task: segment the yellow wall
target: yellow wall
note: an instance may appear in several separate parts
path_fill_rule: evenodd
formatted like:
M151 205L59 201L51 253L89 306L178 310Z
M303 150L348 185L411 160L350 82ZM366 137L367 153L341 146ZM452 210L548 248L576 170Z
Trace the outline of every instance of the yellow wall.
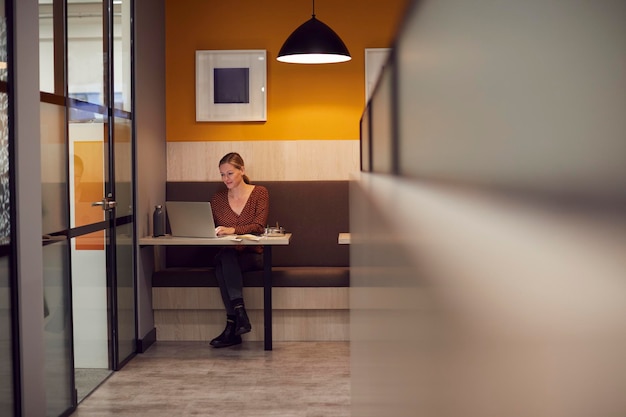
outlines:
M353 58L349 63L323 65L301 65L280 63L275 59L284 41L294 29L311 17L312 2L305 0L279 0L265 1L166 0L166 125L167 141L315 140L359 139L359 122L364 106L364 48L390 47L408 0L318 0L315 5L316 17L336 31L346 44ZM268 56L267 79L267 122L195 122L195 50L266 49Z

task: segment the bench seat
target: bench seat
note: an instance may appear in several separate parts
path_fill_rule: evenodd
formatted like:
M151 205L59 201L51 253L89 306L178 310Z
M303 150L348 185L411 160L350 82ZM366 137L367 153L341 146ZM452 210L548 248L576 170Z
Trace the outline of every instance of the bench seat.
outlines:
M350 287L349 267L310 267L302 266L300 267L272 267L272 287ZM217 287L218 285L213 268L201 267L172 267L153 273L152 287ZM263 287L263 271L258 271L250 271L243 274L244 287Z
M269 225L279 224L293 235L289 245L272 248L273 321L274 341L289 340L349 340L349 246L337 244L338 233L349 231L348 181L259 181L254 184L266 186L270 196ZM213 266L214 257L219 248L206 246L164 246L164 266L152 275L153 306L158 340L206 340L220 333L224 324L224 311ZM263 284L263 271L244 272L244 299L254 330L245 336L247 340L262 340L263 316L262 290ZM209 201L212 195L224 185L220 182L168 182L166 186L167 201Z

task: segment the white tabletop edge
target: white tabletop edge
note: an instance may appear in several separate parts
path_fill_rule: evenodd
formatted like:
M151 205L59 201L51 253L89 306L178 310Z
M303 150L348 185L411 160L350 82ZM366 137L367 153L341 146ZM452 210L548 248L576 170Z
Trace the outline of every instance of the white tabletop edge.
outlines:
M217 246L232 245L289 245L292 233L287 233L283 236L277 237L270 237L260 236L260 240L250 240L248 239L234 240L228 237L222 238L205 238L183 237L175 237L168 235L158 237L146 236L139 238L139 245L144 246L156 246L179 245L202 245L209 246L213 245Z

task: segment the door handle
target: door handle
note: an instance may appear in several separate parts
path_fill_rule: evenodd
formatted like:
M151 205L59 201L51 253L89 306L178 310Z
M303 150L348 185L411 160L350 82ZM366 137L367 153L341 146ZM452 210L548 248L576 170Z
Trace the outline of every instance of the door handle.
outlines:
M110 200L107 196L100 201L94 202L90 205L95 206L100 206L105 211L110 211L117 206L117 202L113 200Z

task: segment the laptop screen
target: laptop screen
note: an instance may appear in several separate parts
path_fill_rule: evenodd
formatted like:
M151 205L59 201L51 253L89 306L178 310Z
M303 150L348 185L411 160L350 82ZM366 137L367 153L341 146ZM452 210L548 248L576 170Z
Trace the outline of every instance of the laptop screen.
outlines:
M171 235L177 237L191 237L212 238L217 237L215 231L215 226L210 203L206 202L166 201L166 211L170 226Z

